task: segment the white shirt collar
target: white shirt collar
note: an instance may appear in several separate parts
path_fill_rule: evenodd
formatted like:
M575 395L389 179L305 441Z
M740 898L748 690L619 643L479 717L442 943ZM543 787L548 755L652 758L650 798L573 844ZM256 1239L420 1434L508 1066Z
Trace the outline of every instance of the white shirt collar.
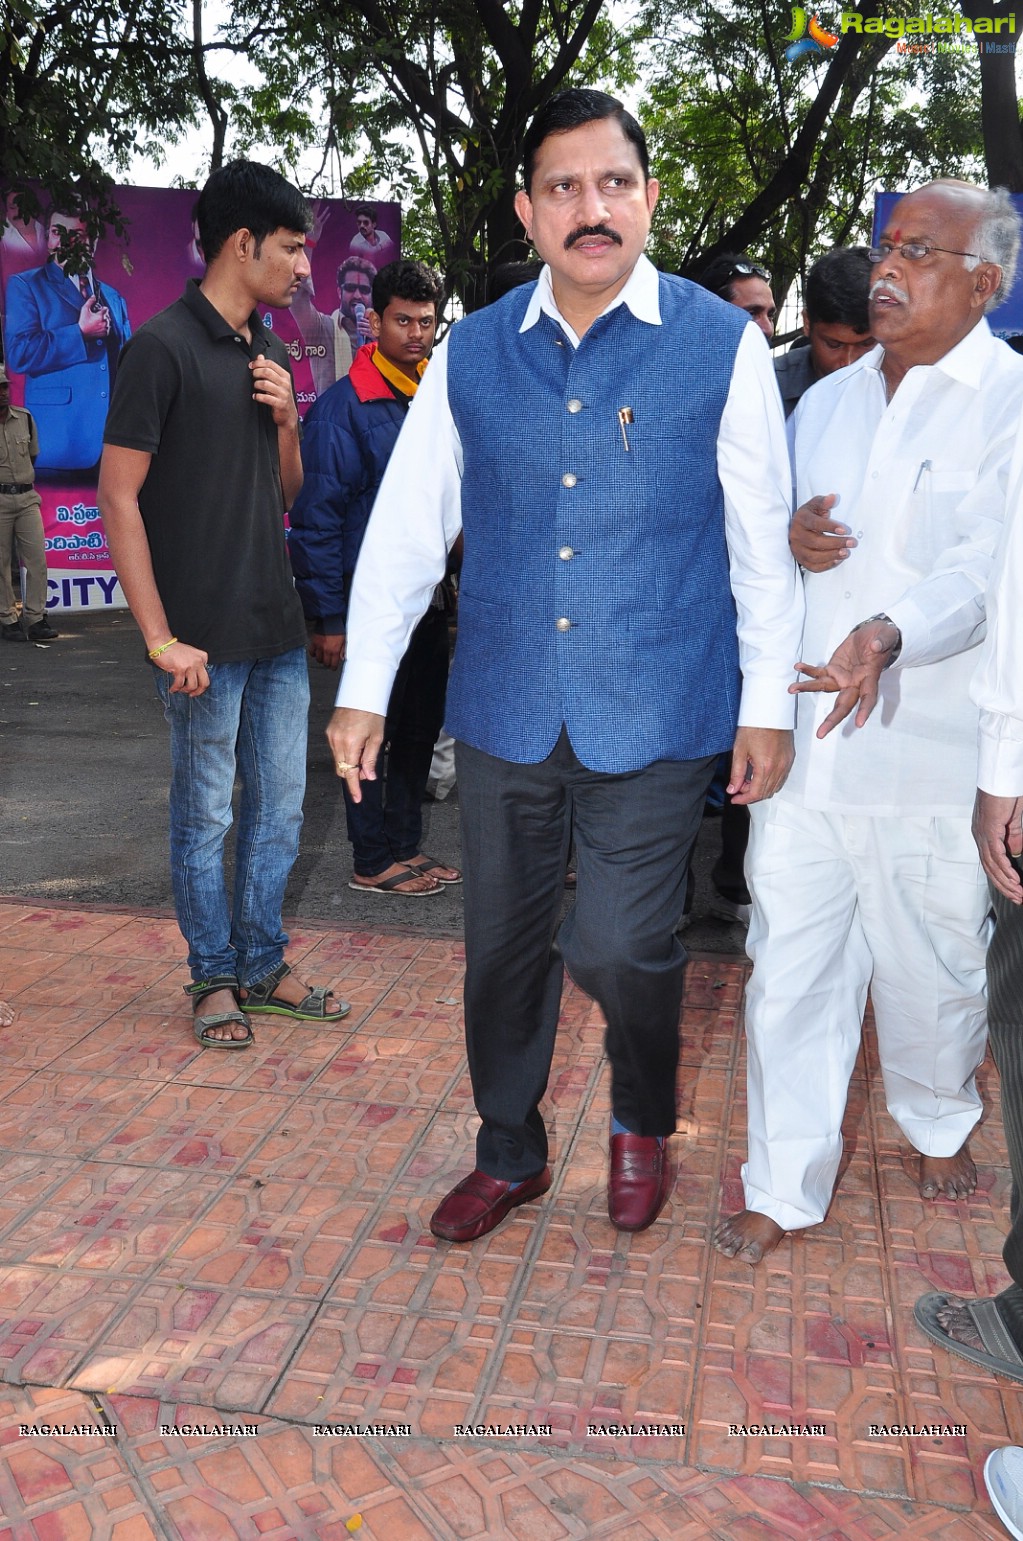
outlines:
M661 318L659 304L659 274L649 258L642 254L622 289L601 314L605 314L624 302L637 319L651 325L661 325ZM555 301L549 265L544 265L519 330L524 333L536 324L542 311L551 317L565 332L577 347L580 340L560 312Z
M936 368L953 378L975 389L979 389L983 380L985 368L995 341L986 318L981 320L964 338L931 366L915 366ZM862 360L864 366L880 372L884 357L884 347L879 345Z

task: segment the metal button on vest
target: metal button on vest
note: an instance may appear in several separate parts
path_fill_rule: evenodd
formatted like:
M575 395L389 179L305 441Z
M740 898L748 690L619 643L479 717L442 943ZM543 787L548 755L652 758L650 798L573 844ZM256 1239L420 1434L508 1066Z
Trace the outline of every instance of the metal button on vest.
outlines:
M569 561L574 557L575 553L574 549L567 545L559 549L558 556L563 561Z
M583 404L579 399L574 398L567 401L567 409L570 413L575 414L582 410Z
M566 632L572 627L572 623L570 619L563 617L556 620L556 628L562 632Z
M567 488L572 488L576 486L577 482L577 477L574 473L568 472L563 475L561 479L562 485Z

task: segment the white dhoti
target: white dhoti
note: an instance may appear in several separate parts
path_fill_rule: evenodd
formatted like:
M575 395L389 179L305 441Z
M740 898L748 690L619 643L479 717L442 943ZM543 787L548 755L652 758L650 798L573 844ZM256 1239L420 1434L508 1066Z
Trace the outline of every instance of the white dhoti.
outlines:
M742 1171L746 1205L789 1231L821 1222L828 1208L842 1152L841 1124L858 1047L868 986L872 997L887 1107L910 1143L923 1154L951 1157L964 1144L982 1111L974 1080L986 1046L985 955L990 932L988 890L966 818L851 816L813 811L775 797L754 807L746 869L754 905L747 946L755 968L746 994L750 1152Z

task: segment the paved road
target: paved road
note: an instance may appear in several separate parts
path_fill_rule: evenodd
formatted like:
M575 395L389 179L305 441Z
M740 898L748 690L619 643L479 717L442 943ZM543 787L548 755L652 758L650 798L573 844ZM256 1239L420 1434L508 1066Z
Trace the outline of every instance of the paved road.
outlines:
M162 908L171 904L166 838L166 810L169 763L166 728L137 630L127 612L55 616L62 638L47 647L0 642L0 893L31 898ZM286 914L375 931L406 927L441 935L459 935L463 901L458 887L419 900L359 895L348 888L351 866L338 787L322 730L332 705L336 677L313 664L307 797L301 852L286 896ZM686 943L699 951L741 952L742 930L705 917L717 824L707 820L697 857L697 916ZM426 850L458 865L457 794L440 804L428 804Z

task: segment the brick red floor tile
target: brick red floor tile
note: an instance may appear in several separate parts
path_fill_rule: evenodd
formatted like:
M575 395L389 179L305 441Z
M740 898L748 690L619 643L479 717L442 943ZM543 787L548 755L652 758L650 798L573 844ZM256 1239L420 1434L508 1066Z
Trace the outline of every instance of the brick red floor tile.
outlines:
M210 1172L233 1172L251 1155L290 1106L291 1098L273 1093L190 1085L179 1080L157 1086L139 1113L121 1121L121 1126L95 1147L97 1159L151 1166L173 1166Z
M0 1094L0 1147L17 1150L44 1152L57 1157L88 1157L101 1145L117 1135L136 1109L147 1104L159 1090L159 1083L46 1069L33 1072L16 1087Z
M175 1255L186 1232L193 1226L196 1213L208 1207L221 1189L224 1180L213 1175L83 1162L61 1179L53 1172L45 1196L26 1203L19 1218L7 1228L3 1242L4 1256L18 1262L85 1272L110 1273L123 1277L145 1277L164 1264L168 1254Z
M177 1399L186 1397L208 1408L260 1410L311 1320L315 1309L310 1302L282 1297L273 1299L210 1287L185 1286L155 1281L139 1286L119 1316L100 1330L76 1369L70 1384L81 1391L115 1391Z
M23 1382L52 1387L63 1385L94 1342L104 1334L124 1311L139 1285L137 1280L107 1274L99 1276L48 1269L32 1265L0 1266L0 1378L9 1382Z
M0 1398L0 1528L6 1519L13 1528L0 1534L19 1538L44 1538L48 1541L155 1541L162 1531L148 1499L135 1482L115 1441L101 1434L33 1435L21 1433L22 1426L104 1427L105 1417L91 1400L74 1392L15 1388Z
M995 1112L973 1138L982 1173L970 1201L924 1204L881 1095L870 1023L845 1117L846 1156L825 1224L784 1243L760 1271L719 1257L707 1245L715 1214L739 1206L745 1123L740 963L697 957L689 969L681 1034L677 1175L669 1206L650 1231L628 1238L612 1230L605 1211L609 1084L599 1010L568 985L545 1112L551 1131L553 1190L474 1247L437 1243L427 1230L431 1209L472 1164L475 1130L461 1039L462 948L449 940L296 927L289 955L302 975L353 1000L352 1018L332 1029L256 1020L257 1049L236 1056L200 1051L191 1036L180 940L171 919L0 904L0 967L23 959L18 1021L0 1051L0 1373L12 1400L0 1406L0 1436L34 1396L107 1411L121 1430L113 1451L18 1438L26 1493L0 1460L0 1540L273 1537L342 1541L356 1515L366 1538L577 1537L863 1541L883 1536L968 1538L997 1536L979 1474L988 1450L1023 1437L1022 1392L942 1353L915 1329L911 1306L925 1288L996 1292L1009 1177ZM368 1421L411 1426L408 1438L333 1439L315 1434L320 1421ZM222 1419L256 1423L253 1439L160 1433L159 1425ZM871 1434L871 1425L964 1424L962 1436ZM466 1421L493 1430L543 1422L543 1438L459 1435ZM822 1438L753 1432L754 1424L823 1423ZM63 970L79 981L68 1013L51 987ZM998 1086L988 1065L979 1078L995 1110ZM622 1424L669 1432L611 1434Z

